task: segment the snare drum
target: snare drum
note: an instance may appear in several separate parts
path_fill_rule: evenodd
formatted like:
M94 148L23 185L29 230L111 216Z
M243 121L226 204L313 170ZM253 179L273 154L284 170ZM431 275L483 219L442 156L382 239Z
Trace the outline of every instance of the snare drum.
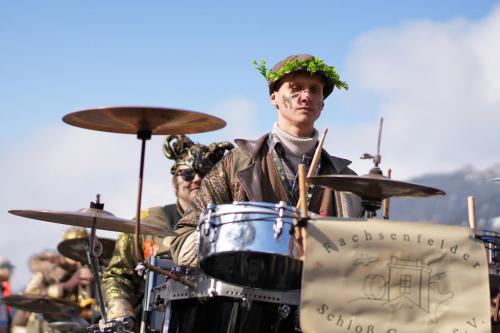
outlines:
M234 202L233 204L215 205L209 207L200 218L198 251L199 267L210 276L231 283L256 288L279 290L290 290L300 288L302 267L293 234L294 220L299 217L297 212L291 207L282 202L278 204L255 202Z
M177 268L176 273L181 274L189 280L194 286L190 287L174 280L170 280L154 288L151 306L157 311L164 311L165 317L161 333L200 332L210 333L223 332L245 333L262 332L296 332L300 331L298 310L300 302L300 291L274 291L246 288L229 284L209 277L198 270L194 269Z

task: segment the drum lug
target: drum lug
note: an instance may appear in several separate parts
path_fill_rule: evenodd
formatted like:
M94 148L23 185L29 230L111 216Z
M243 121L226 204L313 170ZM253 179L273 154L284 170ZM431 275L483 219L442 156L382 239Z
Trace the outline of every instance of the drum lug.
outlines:
M278 308L278 313L281 319L284 319L288 317L291 311L291 307L289 305L283 304L285 305L280 305Z
M215 211L216 205L212 203L211 203L207 205L207 207L208 215L204 221L202 229L203 229L203 234L207 237L210 231L212 217L212 213Z
M245 297L243 297L241 301L241 305L244 310L249 311L251 310L252 306L252 300L249 299Z
M273 225L274 234L274 238L277 240L279 239L282 233L283 225L283 220L284 210L286 206L286 202L280 201L276 206L277 209L278 207L278 216L275 221Z

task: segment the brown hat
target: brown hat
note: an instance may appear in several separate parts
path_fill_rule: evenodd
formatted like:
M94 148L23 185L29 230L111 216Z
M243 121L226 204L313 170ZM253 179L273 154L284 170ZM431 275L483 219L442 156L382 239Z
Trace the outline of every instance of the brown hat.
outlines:
M173 135L166 138L163 147L163 151L166 157L175 161L175 162L171 169L171 174L175 174L177 168L181 165L185 165L199 172L204 175L208 173L212 168L224 155L226 150L230 150L234 148L233 144L227 141L213 143L208 146L203 145L198 143L194 143L191 139L184 135Z
M72 227L67 229L66 229L63 234L63 240L68 240L72 239L83 238L88 237L88 234L85 228L79 227Z
M320 59L308 54L298 54L289 56L277 63L270 71L265 74L268 84L270 94L279 89L283 81L282 79L291 73L298 72L306 72L312 75L319 75L324 83L323 94L325 100L331 93L336 85L337 88L349 89L347 83L341 81L338 74L334 66L328 66Z

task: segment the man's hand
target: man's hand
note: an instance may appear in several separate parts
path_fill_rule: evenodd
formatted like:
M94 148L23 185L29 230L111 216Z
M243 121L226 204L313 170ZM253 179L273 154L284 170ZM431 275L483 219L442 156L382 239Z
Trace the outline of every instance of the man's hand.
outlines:
M89 268L85 267L81 267L75 271L71 277L71 278L64 282L63 283L63 289L67 291L71 291L75 289L76 287L81 286L85 287L92 283L93 279L93 277L92 273Z

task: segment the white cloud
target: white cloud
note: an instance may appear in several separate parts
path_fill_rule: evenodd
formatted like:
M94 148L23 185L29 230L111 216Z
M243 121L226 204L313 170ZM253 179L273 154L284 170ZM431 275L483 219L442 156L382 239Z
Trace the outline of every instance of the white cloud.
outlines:
M471 163L478 167L486 167L498 161L500 154L500 75L500 24L500 7L496 7L489 16L477 22L469 22L459 19L443 23L424 21L413 22L400 27L369 32L361 36L356 40L348 57L348 71L354 79L351 80L351 93L356 94L359 99L374 93L380 98L377 113L385 118L382 143L383 166L393 168L398 178L407 177L435 171L449 171ZM349 138L342 145L345 152L359 151L360 147L374 146L376 140L377 122L345 128L335 128L336 135Z

